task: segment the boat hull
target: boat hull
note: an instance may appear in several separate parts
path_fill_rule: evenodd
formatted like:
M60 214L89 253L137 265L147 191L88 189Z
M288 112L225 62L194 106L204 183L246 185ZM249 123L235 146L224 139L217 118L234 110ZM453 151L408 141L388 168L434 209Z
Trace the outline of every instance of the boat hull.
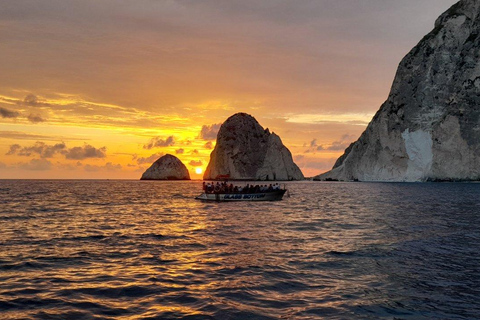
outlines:
M203 193L194 199L200 200L207 201L267 201L275 201L282 200L284 194L285 194L286 190L275 190L277 191L254 193L219 193Z

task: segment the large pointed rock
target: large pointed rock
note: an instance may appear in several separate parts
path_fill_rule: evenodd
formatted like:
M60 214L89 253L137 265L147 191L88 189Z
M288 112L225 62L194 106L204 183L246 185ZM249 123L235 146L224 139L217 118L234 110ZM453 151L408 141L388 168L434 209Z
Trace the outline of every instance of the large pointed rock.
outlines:
M371 181L431 181L454 180L480 180L480 0L461 0L437 19L434 30L424 37L401 61L388 98L359 139L349 147L337 161L332 170L315 178L319 180L329 179Z
M141 180L190 180L189 172L185 165L176 157L170 154L166 154L154 162L142 175Z
M214 179L227 178L233 180L299 180L304 179L303 175L298 167L293 161L291 153L283 144L279 136L262 127L253 116L243 113L237 113L226 120L222 125L218 133L216 145L210 156L210 161L204 175L204 179Z

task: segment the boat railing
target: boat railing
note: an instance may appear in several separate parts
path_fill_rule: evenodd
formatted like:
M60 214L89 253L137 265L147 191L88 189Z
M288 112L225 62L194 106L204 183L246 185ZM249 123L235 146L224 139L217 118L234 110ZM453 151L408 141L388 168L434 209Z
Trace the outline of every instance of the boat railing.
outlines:
M246 194L267 193L272 193L281 191L285 191L287 190L284 184L283 189L278 185L274 187L270 187L265 190L260 190L259 186L249 187L242 187L242 190L233 190L229 187L226 188L223 186L218 189L215 186L213 190L212 190L205 186L204 188L204 192L208 194Z

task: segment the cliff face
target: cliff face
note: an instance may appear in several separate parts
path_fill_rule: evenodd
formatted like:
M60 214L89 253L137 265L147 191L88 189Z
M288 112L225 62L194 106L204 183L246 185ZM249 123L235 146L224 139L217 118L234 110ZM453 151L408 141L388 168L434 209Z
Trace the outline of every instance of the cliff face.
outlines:
M381 181L480 180L480 0L462 0L453 6L437 19L434 30L424 37L401 61L388 98L374 117L361 137L348 148L343 156L339 158L332 170L315 178L317 180L333 179L344 180Z
M190 180L189 172L185 165L176 157L172 155L168 154L163 156L153 163L142 175L141 180Z
M264 129L252 116L244 113L237 113L226 120L222 125L218 133L216 145L210 156L210 161L204 175L204 179L215 179L221 176L228 176L232 180L300 180L304 178L302 173L298 167L293 161L291 153L283 144L279 136L274 133L270 133L268 129Z

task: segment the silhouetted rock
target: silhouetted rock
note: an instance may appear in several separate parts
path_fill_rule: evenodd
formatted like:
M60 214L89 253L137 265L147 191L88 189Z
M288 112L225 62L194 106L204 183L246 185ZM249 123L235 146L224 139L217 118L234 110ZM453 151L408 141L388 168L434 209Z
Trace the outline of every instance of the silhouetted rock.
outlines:
M141 180L190 180L189 172L185 165L176 157L170 154L166 154L154 162L142 175Z
M210 161L204 175L204 179L216 179L227 178L231 180L301 180L304 178L302 173L298 167L293 161L291 153L283 144L279 136L262 127L253 116L243 113L237 113L226 120L222 125L218 133L216 145L210 156Z

